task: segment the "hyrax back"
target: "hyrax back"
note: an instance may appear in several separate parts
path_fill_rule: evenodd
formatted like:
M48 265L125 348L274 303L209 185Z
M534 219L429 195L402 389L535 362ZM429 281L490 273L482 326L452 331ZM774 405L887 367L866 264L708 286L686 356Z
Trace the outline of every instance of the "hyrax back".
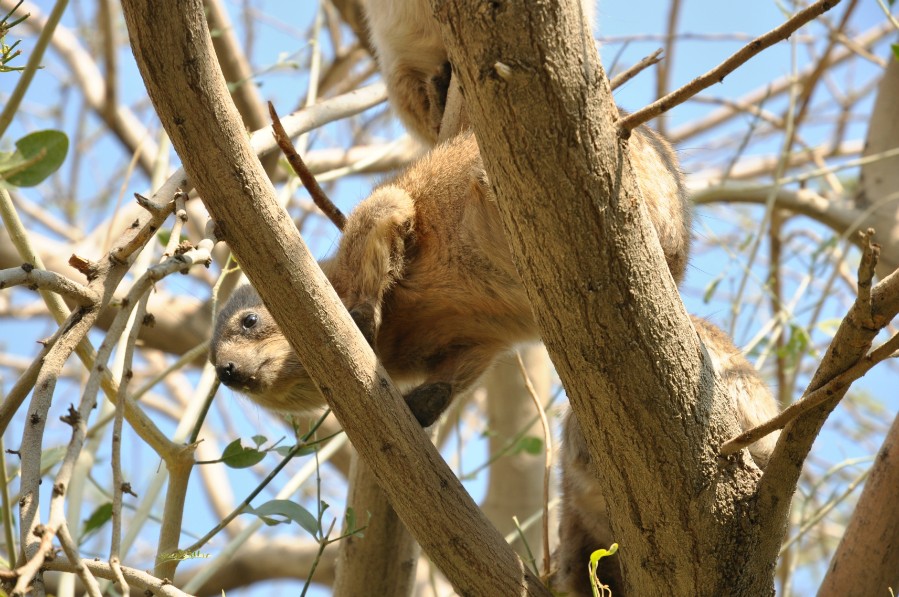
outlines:
M386 84L391 105L409 132L431 146L436 143L444 109L451 72L446 49L443 42L438 23L433 14L429 0L369 0L365 3L370 35L378 63ZM588 30L592 30L595 0L582 0L582 13Z
M562 495L560 514L558 561L558 589L573 597L593 597L588 577L588 563L591 553L597 549L607 548L617 540L612 533L608 512L609 505L614 509L615 495L604 496L594 475L586 442L576 418L569 412L565 420L561 453ZM776 402L757 372L732 343L727 334L707 321L693 316L692 321L710 359L712 368L726 390L726 396L736 410L739 425L744 432L775 416L778 411ZM599 579L611 588L613 595L624 596L622 574L617 557L601 559L597 572ZM753 460L761 469L766 466L779 434L772 434L749 448Z
M349 215L336 258L322 265L326 275L393 379L405 388L420 384L405 397L422 425L431 424L454 396L466 390L488 369L497 355L520 342L539 338L535 322L504 237L493 191L488 183L474 136L469 131L439 146L394 179L380 186ZM270 330L271 318L256 298L252 312L242 306L256 293L244 289L219 315L211 351L223 382L281 410L304 410L317 400L322 405L308 376L290 351L264 350L255 344L263 339L272 344L272 338L243 325L251 313ZM631 156L643 195L671 271L677 283L683 278L689 243L689 208L671 147L647 129L640 129L630 140ZM268 398L258 398L264 390Z

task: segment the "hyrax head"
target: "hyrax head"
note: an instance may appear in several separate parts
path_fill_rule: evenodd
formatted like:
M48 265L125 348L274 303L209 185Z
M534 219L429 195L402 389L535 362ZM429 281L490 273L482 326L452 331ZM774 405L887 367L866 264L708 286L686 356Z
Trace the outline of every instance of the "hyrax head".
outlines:
M255 290L249 284L236 289L217 317L210 346L210 361L215 366L218 379L231 389L244 393L255 402L267 408L284 412L308 412L325 406L325 402Z

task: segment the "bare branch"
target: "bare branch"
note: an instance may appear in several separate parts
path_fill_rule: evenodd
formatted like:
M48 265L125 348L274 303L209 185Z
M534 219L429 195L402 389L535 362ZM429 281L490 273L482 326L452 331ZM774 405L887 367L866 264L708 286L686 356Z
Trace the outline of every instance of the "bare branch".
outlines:
M660 62L663 58L663 49L659 47L656 51L640 60L639 62L613 77L610 81L610 86L613 91L632 79L638 74L650 66Z
M175 587L169 580L157 578L143 571L121 565L121 572L127 583L143 591L150 591L155 595L160 595L166 597L192 597ZM116 575L108 563L91 559L83 559L77 564L83 566L96 576L112 581L116 581ZM44 563L44 567L49 570L72 573L76 572L76 565L58 559L53 561Z
M774 44L787 38L800 27L837 5L842 0L820 0L799 12L783 24L754 40L713 69L695 79L688 84L626 117L619 119L616 124L620 135L627 137L631 130L688 99L694 95L716 83L721 83L725 77L758 53Z
M100 299L96 292L57 273L35 268L30 264L24 264L18 268L0 270L0 289L21 285L28 285L33 289L39 289L48 290L70 299L80 306L85 306L94 304Z
M744 103L757 103L769 97L774 97L784 93L797 83L802 85L816 68L812 65L805 68L795 78L791 73L766 84L743 96L740 101ZM738 113L729 108L723 108L703 118L690 123L671 131L669 137L672 142L677 143L694 136L707 131L728 121ZM855 43L862 47L870 46L887 36L892 34L893 29L890 23L879 23L856 38ZM830 58L830 67L841 64L856 55L855 51L847 47L833 53Z
M829 381L823 386L805 395L768 421L737 436L722 445L719 452L722 456L731 455L753 444L771 433L778 430L839 394L843 394L853 382L865 375L874 366L884 360L895 357L895 352L899 347L899 335L895 335L852 367Z
M287 159L291 167L300 179L312 198L314 202L339 230L343 231L346 223L346 217L341 211L330 199L320 186L311 172L293 146L277 114L273 104L268 102L269 113L272 120L273 132L276 142Z

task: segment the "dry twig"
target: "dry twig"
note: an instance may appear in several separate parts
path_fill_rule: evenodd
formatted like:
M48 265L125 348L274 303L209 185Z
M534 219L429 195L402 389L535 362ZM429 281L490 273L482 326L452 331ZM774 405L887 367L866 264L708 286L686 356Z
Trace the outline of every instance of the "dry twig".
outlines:
M618 120L617 124L620 136L627 138L631 130L681 103L714 84L722 82L725 77L758 53L774 44L787 38L800 27L838 4L842 0L819 0L798 13L781 25L752 41L716 67L687 84L632 114Z
M664 49L660 48L651 54L645 57L637 63L617 75L610 80L610 86L613 91L632 79L638 74L650 66L661 61Z
M864 375L876 364L892 356L899 347L899 335L895 335L886 342L863 357L849 368L827 381L824 385L806 394L799 400L771 419L743 433L724 443L720 449L721 455L727 456L751 445L771 433L784 427L804 414L826 402L849 387L850 384ZM871 313L871 284L880 248L871 241L873 230L859 233L864 243L863 252L858 275L858 296L855 306L862 306L862 312Z
M293 146L271 102L268 102L275 140L296 174L301 180L315 203L335 226L342 231L346 223L346 217L341 211L330 199L320 186L315 178Z

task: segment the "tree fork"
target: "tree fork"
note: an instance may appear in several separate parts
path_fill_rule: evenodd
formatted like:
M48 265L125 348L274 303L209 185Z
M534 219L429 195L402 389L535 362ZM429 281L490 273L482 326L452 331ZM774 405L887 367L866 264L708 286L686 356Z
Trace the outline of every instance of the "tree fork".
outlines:
M744 522L756 514L754 495L760 475L748 459L718 460L713 453L737 422L702 358L694 330L682 305L636 187L624 140L618 138L615 123L617 113L608 84L577 2L432 0L489 175L495 188L507 238L545 341L582 428L608 501L615 505L611 518L631 594L772 595L775 551L759 553L758 529Z

